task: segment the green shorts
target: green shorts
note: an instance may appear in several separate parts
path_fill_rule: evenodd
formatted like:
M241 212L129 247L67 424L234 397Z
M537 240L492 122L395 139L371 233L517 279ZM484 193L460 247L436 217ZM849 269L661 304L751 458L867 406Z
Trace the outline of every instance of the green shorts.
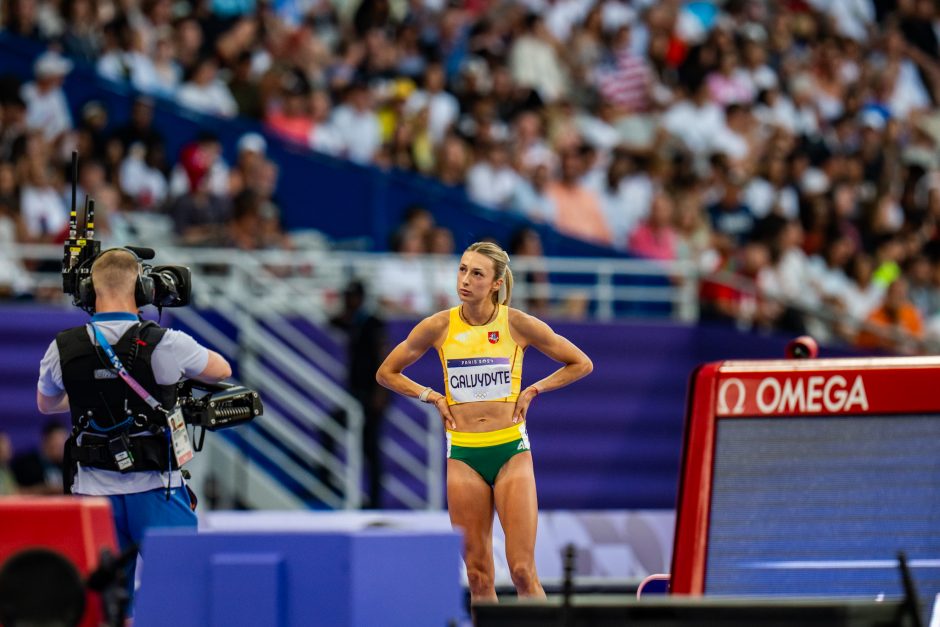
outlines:
M508 460L514 455L531 450L524 423L497 431L480 433L474 433L447 431L448 458L462 461L476 471L490 486L494 485L498 473Z

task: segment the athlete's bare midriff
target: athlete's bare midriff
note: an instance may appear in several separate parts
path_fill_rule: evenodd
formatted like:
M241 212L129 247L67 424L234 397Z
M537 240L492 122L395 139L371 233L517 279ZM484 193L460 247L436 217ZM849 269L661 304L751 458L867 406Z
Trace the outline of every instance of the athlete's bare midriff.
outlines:
M512 419L515 403L511 402L483 401L479 402L465 403L451 405L450 409L457 426L457 431L479 433L499 430L513 426Z

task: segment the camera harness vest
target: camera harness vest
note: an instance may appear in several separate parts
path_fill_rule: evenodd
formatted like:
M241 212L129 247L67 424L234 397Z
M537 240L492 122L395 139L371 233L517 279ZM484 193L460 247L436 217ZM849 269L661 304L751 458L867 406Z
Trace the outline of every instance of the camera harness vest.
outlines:
M129 313L95 314L90 323L98 342L91 342L86 326L73 328L59 333L56 338L64 386L69 398L73 430L67 445L67 459L91 467L115 471L165 471L178 468L170 444L164 408L171 409L177 404L177 385L157 385L151 365L152 352L167 331L150 321L139 322L136 315ZM105 321L138 321L111 348L93 323ZM126 447L132 461L131 466L119 467L114 454L115 442Z

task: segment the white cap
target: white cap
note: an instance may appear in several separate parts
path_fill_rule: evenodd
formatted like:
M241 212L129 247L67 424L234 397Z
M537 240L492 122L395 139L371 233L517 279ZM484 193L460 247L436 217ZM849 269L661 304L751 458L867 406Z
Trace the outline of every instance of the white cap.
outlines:
M861 123L863 127L867 127L879 131L883 130L885 126L885 120L883 115L872 109L865 109L861 115Z
M73 62L54 51L46 51L39 56L34 63L34 72L37 78L57 76L64 76L72 70L73 66Z
M828 177L823 171L816 168L808 168L803 174L800 181L800 187L804 194L812 195L824 193L829 190L830 183Z
M266 140L258 133L251 132L245 134L238 140L237 147L239 153L247 151L261 154L265 154L267 146Z
M740 27L739 32L743 38L753 42L762 43L766 42L768 37L765 29L761 24L754 22L748 22Z

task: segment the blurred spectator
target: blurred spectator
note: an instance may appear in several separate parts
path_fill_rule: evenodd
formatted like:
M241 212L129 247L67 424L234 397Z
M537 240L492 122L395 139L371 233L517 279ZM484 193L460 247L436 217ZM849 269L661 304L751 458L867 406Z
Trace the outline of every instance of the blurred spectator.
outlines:
M34 64L35 81L23 85L20 95L26 106L26 124L29 129L40 131L48 142L57 142L69 131L73 128L72 118L62 88L65 77L71 70L73 66L72 62L52 50L39 55Z
M218 78L218 66L216 60L210 56L205 56L198 61L189 74L188 80L181 85L177 92L177 99L181 105L199 112L224 117L234 117L238 112L238 107L227 85Z
M627 248L630 252L639 256L651 259L666 261L676 260L678 255L677 246L678 237L674 224L674 215L673 202L668 195L660 191L654 195L649 216L646 220L639 224L630 236Z
M885 288L903 274L900 263L905 256L901 239L894 235L885 235L875 244L873 282Z
M519 302L518 307L531 314L542 317L549 314L549 281L548 274L543 268L539 268L539 262L544 256L541 238L537 231L531 228L523 228L515 233L510 241L508 251L513 259L521 259L533 269L522 272L518 272L514 276L515 285L514 289L513 302ZM519 288L524 286L524 291Z
M607 222L610 228L614 247L620 249L626 248L630 237L637 225L648 216L654 192L652 181L647 172L637 166L640 157L623 150L616 150L613 155L606 172L597 172L590 184L598 192Z
M847 284L842 296L846 310L851 319L851 324L853 328L857 327L859 322L866 320L874 310L880 306L885 294L885 287L873 281L873 265L872 258L864 252L858 252L851 259L848 265L847 276L850 280Z
M255 250L261 248L261 204L258 195L249 189L242 191L233 198L231 215L227 224L227 233L222 245L243 250Z
M17 483L10 467L10 463L13 456L13 450L12 443L8 435L0 430L0 496L7 496L17 493Z
M162 148L164 144L163 134L155 128L153 120L154 110L154 103L152 99L144 95L135 99L131 111L130 120L114 131L113 137L119 140L124 150L128 150L131 145L137 143L143 144L148 151L156 147Z
M331 124L345 148L345 155L354 162L367 163L372 160L381 143L378 117L372 108L372 98L367 86L361 83L354 83L348 90L344 104L336 108L331 119Z
M397 233L391 250L398 255L384 258L379 267L375 285L382 309L387 315L414 317L427 314L431 311L433 304L432 296L428 289L429 281L427 269L421 258L421 254L426 252L425 241L416 229L406 228Z
M547 29L543 18L536 14L530 14L524 19L523 32L516 40L509 54L509 63L514 81L518 84L535 89L544 101L553 102L566 95L568 90L568 84L562 60L559 55L562 46Z
M174 230L182 245L207 245L218 244L224 237L223 231L231 213L229 198L213 193L210 189L209 173L215 156L199 143L194 143L187 146L181 151L180 162L191 191L177 198L169 205L168 212L174 223Z
M787 179L787 164L781 156L773 156L758 167L759 175L751 179L743 191L743 202L751 211L755 218L761 219L772 213L779 215L789 220L799 218L799 198L797 192L789 183Z
M908 298L908 281L902 277L895 280L888 286L882 305L870 314L866 321L870 326L861 331L856 340L856 345L861 348L874 349L881 349L907 353L917 352L916 342L923 338L924 330L922 318L917 309Z
M546 193L556 207L555 227L563 233L600 244L611 245L612 235L604 217L597 195L580 182L583 171L583 161L581 156L575 149L570 149L561 155L561 179L550 184Z
M527 177L519 177L512 202L512 206L532 221L542 223L554 223L557 217L557 211L554 200L548 194L548 186L551 181L549 167L544 164L538 164L532 170L531 174Z
M101 45L101 38L95 13L96 5L90 0L74 0L68 4L68 10L65 31L62 37L64 52L87 63L92 62L98 57Z
M104 159L107 136L105 129L109 126L109 119L107 110L101 102L96 100L91 100L82 105L80 121L76 129L75 146L80 155L94 158L100 161Z
M822 302L840 313L845 313L845 303L844 296L851 280L846 275L845 270L849 261L857 251L853 241L847 236L837 236L828 241L822 255L815 255L811 258L809 266L809 284L816 293Z
M721 198L707 209L713 230L717 237L723 238L726 242L719 247L729 250L740 246L749 238L754 228L756 221L749 207L742 202L741 195L741 180L735 175L731 175L724 183Z
M293 73L285 76L285 83L282 87L279 102L270 105L265 117L265 125L272 132L284 138L297 143L307 144L315 123L309 108L310 96L310 90L304 79Z
M691 97L687 99L679 99L668 109L664 113L661 121L663 128L684 144L687 149L694 153L704 153L710 151L716 144L718 134L725 128L724 117L721 107L710 99L707 83L687 86Z
M375 373L387 353L384 321L373 313L367 306L365 287L360 281L352 281L346 287L343 294L343 307L339 314L330 320L330 324L344 333L347 340L347 354L348 358L347 385L350 392L362 405L364 417L362 437L363 455L367 468L368 486L367 491L368 499L366 507L372 509L382 509L382 456L380 450L381 427L388 401L387 390L376 383Z
M454 95L446 91L446 77L443 66L439 63L431 63L425 68L421 89L417 90L410 95L405 106L405 111L414 114L427 107L429 131L434 144L439 144L447 132L456 121L460 110L458 101Z
M432 240L436 225L433 215L425 208L419 205L410 205L403 211L401 223L399 227L399 231L413 230L424 243L427 249L428 243ZM394 241L390 243L390 247L394 249L396 245Z
M21 493L50 495L63 494L63 469L65 446L68 435L67 429L58 421L50 420L44 424L41 430L41 440L38 448L15 456L9 464Z
M344 138L332 122L332 104L328 92L321 90L315 90L311 96L311 116L313 124L308 140L308 144L313 150L336 156L342 155L345 150Z
M484 159L476 163L467 173L467 192L471 199L478 203L492 207L504 209L509 207L520 183L519 176L510 164L509 153L505 145L498 143L493 143L488 146L483 147L482 152L486 155Z
M181 150L179 159L170 176L170 196L175 197L194 190L193 179L189 170L192 162L183 159L184 154L192 156L198 147L199 165L207 165L208 169L204 176L206 180L205 184L209 192L215 195L226 198L230 197L231 189L230 170L222 155L222 147L218 136L208 131L204 131L193 141L188 144Z
M241 136L237 143L237 161L230 172L230 180L229 189L234 193L246 188L257 188L263 181L264 171L270 163L266 156L267 142L261 134L251 132Z
M808 311L819 306L820 300L816 291L812 289L810 261L801 247L803 242L803 230L800 222L772 214L761 222L760 227L764 234L764 240L769 244L770 264L762 275L762 288L765 294L777 300Z
M523 170L529 170L541 165L551 169L557 164L557 158L554 152L545 139L543 131L543 121L535 111L522 111L516 116L512 133L512 139L514 154L514 161L518 163Z
M734 104L746 104L753 101L755 94L750 76L740 65L739 58L735 52L725 52L720 55L718 67L706 77L706 83L711 100L722 106Z
M909 281L909 299L915 306L923 319L929 318L940 309L940 295L932 283L933 268L926 255L919 254L909 258L905 264L904 273Z
M443 141L435 161L436 165L436 177L445 184L454 186L464 184L470 161L469 152L465 142L456 135L448 135Z
M712 272L720 261L720 257L714 248L711 230L706 216L701 207L701 198L693 191L686 191L679 194L676 204L677 259L691 263L694 269L706 273Z
M460 304L455 281L455 270L457 259L453 235L449 229L439 226L434 226L430 231L427 241L427 252L432 255L440 256L436 259L430 261L432 278L431 282L434 302L433 306L434 310L448 309L453 306Z
M135 28L127 19L122 17L111 22L104 29L104 51L95 65L99 75L114 81L129 81L136 90L147 93L165 93L165 86L161 83L162 75L157 72L154 59L146 48L143 29Z
M261 93L253 77L252 54L248 51L244 51L239 54L235 63L232 76L228 83L229 89L237 105L239 115L257 120L262 118L264 111Z
M14 150L22 141L28 130L26 105L22 97L18 94L10 94L0 102L0 112L2 112L2 119L0 119L0 163L11 163L15 157Z
M57 188L48 164L40 153L24 163L22 185L20 189L19 207L23 222L25 236L29 241L45 243L55 242L68 226L68 210L63 200L63 195Z
M779 304L761 297L758 280L764 270L768 267L770 259L768 247L761 241L753 240L745 243L738 253L723 264L715 277L706 278L701 287L701 318L705 320L730 322L741 328L768 328L783 312Z
M148 151L145 145L140 143L136 143L131 145L127 151L127 155L120 165L119 178L121 186L121 192L133 198L138 208L142 210L150 210L162 205L168 194L168 182L162 172L155 166L154 157L161 148ZM88 164L83 164L82 173L88 170ZM98 194L92 194L96 199Z
M26 238L23 234L23 224L13 207L12 198L0 196L0 298L13 298L26 296L31 293L34 281L17 255L17 243ZM4 170L0 170L1 178Z
M170 33L166 31L158 31L154 45L154 54L151 75L147 77L147 84L143 91L167 98L172 98L182 81L183 71L176 59L176 53L175 42Z
M650 100L653 86L653 80L648 61L642 56L634 52L631 45L631 29L628 24L619 28L613 39L610 52L614 58L609 67L598 70L598 79L600 92L605 101L613 105L620 115L629 115L646 111Z

